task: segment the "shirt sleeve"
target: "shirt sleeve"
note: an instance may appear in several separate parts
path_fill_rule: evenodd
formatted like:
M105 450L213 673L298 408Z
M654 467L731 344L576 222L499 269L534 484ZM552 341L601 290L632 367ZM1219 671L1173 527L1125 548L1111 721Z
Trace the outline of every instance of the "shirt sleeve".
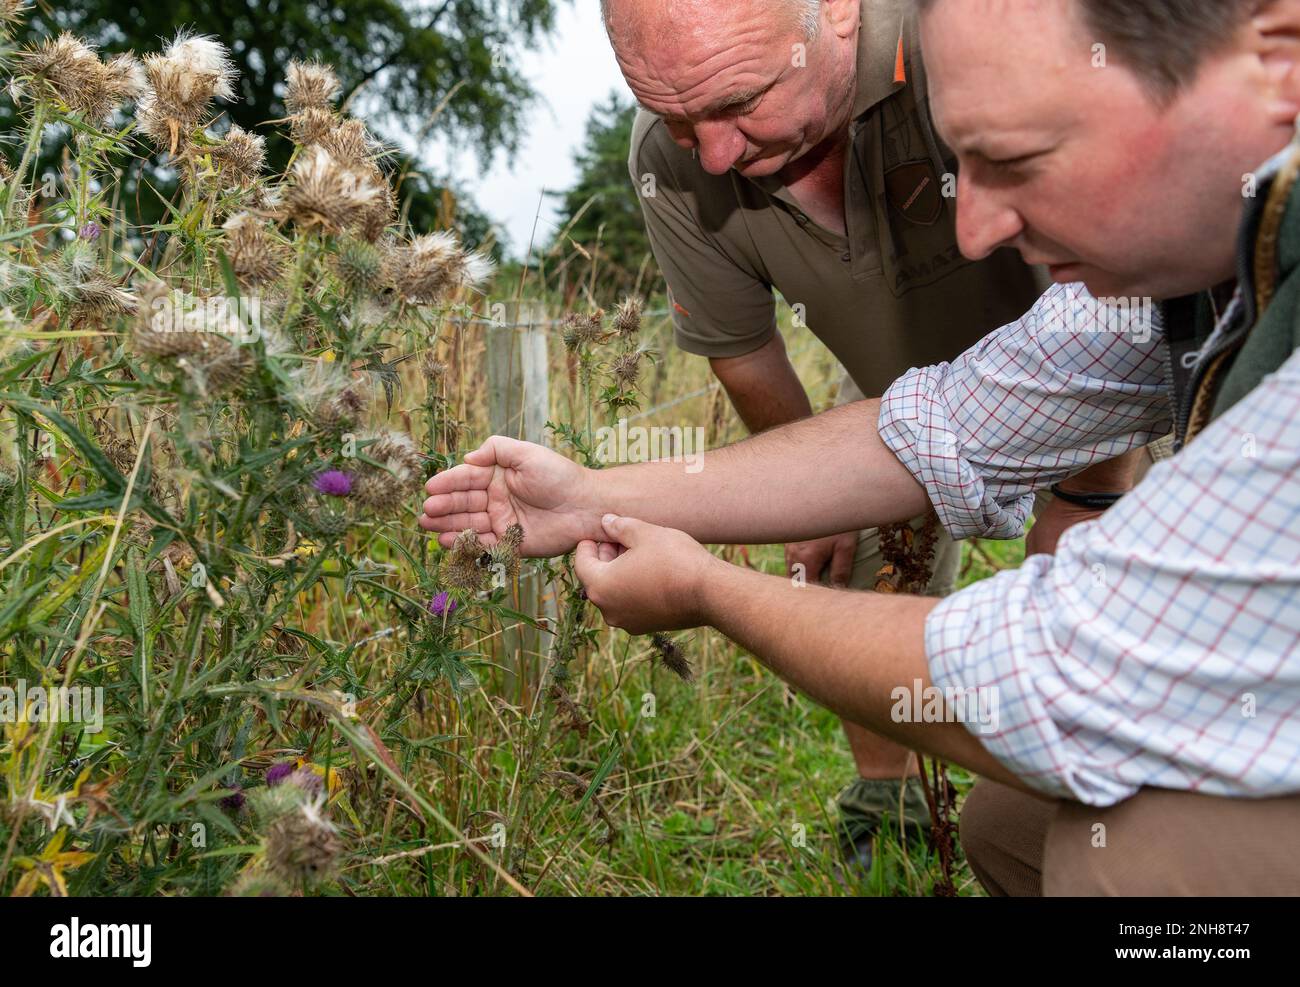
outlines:
M1097 805L1115 804L1147 786L1235 797L1272 797L1300 793L1300 470L1300 352L1174 457L1155 466L1141 485L1099 519L1067 530L1054 556L1034 556L1019 570L1005 572L943 600L926 621L926 647L933 684L947 696L979 695L983 723L966 720L967 727L1012 773L1045 793Z
M771 287L747 259L728 247L723 238L708 232L701 220L701 209L734 198L731 175L709 176L668 137L660 120L642 111L637 115L629 159L629 173L638 193L651 247L668 287L677 345L688 353L717 358L740 356L760 348L777 333L775 301Z
M1155 309L1095 301L1081 285L1054 285L1023 318L991 334L953 362L909 371L887 391L878 421L881 438L926 489L944 527L957 539L969 537L1016 538L1023 533L1035 491L1144 445L1172 430L1164 346Z

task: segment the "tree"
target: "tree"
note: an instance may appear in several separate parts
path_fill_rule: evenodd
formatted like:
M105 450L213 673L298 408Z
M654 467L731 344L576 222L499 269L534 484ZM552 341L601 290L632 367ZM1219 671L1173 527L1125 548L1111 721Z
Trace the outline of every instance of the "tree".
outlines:
M17 37L22 44L66 29L98 45L107 53L153 51L181 27L216 36L229 46L240 77L240 101L220 107L230 121L250 130L285 113L282 101L284 68L291 59L317 59L335 65L345 96L380 136L410 135L421 149L435 135L475 147L485 164L497 150L515 153L535 93L517 70L517 53L534 45L553 29L558 0L350 0L334 3L305 0L175 0L153 3L135 0L80 0L72 5L39 3ZM427 177L404 185L414 223L429 225L445 207L444 187ZM268 147L268 167L284 167L291 149L286 140L272 140ZM0 103L0 131L13 130L13 107ZM469 216L468 232L486 233L486 221ZM402 168L417 166L403 159Z
M597 284L611 295L635 289L640 270L651 253L638 196L626 168L636 107L617 92L611 92L607 101L594 107L587 124L584 142L573 158L580 174L574 186L561 194L558 224L561 230L568 229L567 241L552 245L553 253L566 254L569 240L577 243L595 257Z

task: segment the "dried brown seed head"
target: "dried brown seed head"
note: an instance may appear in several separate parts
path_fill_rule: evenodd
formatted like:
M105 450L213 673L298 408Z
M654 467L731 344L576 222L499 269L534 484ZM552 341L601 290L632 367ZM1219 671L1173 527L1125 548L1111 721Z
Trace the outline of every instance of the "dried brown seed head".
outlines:
M317 62L303 62L295 60L290 62L286 75L287 86L285 104L290 114L296 114L308 109L329 110L342 90L333 66Z

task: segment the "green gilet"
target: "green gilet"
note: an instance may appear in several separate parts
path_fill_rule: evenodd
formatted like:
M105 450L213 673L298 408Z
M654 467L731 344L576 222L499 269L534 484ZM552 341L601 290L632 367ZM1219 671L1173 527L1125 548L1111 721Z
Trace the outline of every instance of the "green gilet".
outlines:
M1249 202L1238 245L1240 312L1206 352L1216 325L1209 293L1174 300L1162 306L1170 350L1172 385L1174 390L1176 443L1181 446L1246 396L1300 348L1300 181L1300 144L1293 144L1266 164L1257 177L1257 195Z

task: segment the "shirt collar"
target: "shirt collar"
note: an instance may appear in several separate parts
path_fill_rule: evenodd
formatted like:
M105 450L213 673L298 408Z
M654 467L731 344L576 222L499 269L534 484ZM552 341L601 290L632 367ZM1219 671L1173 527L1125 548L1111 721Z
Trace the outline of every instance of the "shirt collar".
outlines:
M907 83L897 81L897 60L901 41L905 63L910 61L917 46L914 17L910 12L910 0L862 0L858 42L856 93L853 108L853 119L858 119L892 94L905 87ZM908 63L907 75L912 71Z

